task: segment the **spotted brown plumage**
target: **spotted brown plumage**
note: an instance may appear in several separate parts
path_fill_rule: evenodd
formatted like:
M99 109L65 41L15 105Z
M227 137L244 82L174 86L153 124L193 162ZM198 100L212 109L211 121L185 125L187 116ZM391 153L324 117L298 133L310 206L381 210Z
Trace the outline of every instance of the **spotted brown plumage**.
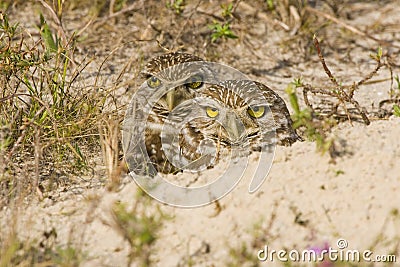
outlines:
M137 167L136 173L153 176L157 173L175 173L183 169L198 170L215 166L219 160L235 150L236 156L242 156L251 151L261 151L269 149L275 145L290 145L296 141L301 139L293 128L289 113L285 103L279 95L264 84L247 80L224 80L211 83L203 77L213 77L213 70L199 57L183 53L169 53L152 59L147 63L143 72L146 76L147 80L140 89L134 104L127 113L131 115L133 119L130 125L130 134L125 142L129 148L127 158L130 166ZM222 67L221 72L215 75L219 78L227 77ZM144 146L139 143L141 135L144 135Z

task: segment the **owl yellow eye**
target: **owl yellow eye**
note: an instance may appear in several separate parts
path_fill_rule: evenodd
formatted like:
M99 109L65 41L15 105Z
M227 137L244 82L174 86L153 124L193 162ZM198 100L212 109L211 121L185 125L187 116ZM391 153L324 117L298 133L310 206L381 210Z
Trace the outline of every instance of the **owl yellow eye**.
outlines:
M157 77L153 76L147 80L147 83L150 88L155 88L160 86L161 84L160 78L159 80Z
M188 87L192 89L196 89L202 86L203 84L203 78L202 76L197 74L198 75L194 75L187 80L186 83Z
M263 106L254 106L256 107L252 107L248 109L248 113L251 117L255 118L259 118L263 116L265 112L265 107Z
M218 109L217 109L213 107L207 107L206 110L207 115L211 118L215 118L219 113Z

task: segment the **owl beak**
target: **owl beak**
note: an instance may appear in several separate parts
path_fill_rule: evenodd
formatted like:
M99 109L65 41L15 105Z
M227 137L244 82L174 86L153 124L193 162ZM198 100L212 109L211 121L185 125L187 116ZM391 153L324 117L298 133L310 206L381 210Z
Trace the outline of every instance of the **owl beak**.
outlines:
M166 100L168 107L169 111L172 111L173 107L174 109L175 103L174 104L175 100L175 91L173 90L171 90L167 92L166 96Z
M228 124L227 131L230 139L232 143L238 143L242 139L244 130L244 127L240 120L235 116L233 115L234 116L230 115L232 116L228 116Z

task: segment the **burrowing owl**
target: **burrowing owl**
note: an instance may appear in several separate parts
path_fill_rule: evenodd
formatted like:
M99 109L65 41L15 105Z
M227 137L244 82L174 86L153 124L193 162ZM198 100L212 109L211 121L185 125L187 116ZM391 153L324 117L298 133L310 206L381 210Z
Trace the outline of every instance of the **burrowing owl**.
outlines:
M132 125L131 134L127 137L134 140L126 140L125 143L130 143L126 146L136 147L135 141L140 134L144 134L145 138L145 147L137 147L127 160L133 161L138 164L130 164L136 166L148 166L147 169L136 170L140 173L147 174L151 176L156 175L148 165L151 164L157 172L166 173L172 173L178 171L174 166L170 164L163 153L160 135L165 120L171 111L181 102L194 97L194 92L203 86L203 76L198 72L211 74L211 72L194 63L203 61L201 58L187 53L169 53L151 59L145 66L143 73L147 80L140 89L144 93L142 97L138 97L136 100L143 103L137 103L136 107L127 112L133 115L142 112L141 107L143 107L145 102L150 101L149 96L155 99L155 103L150 103L151 108L148 115L146 122L136 121L146 125L145 129L140 129L140 125ZM146 156L142 153L146 153L152 162L146 162Z
M237 149L259 151L264 149L273 144L290 145L300 138L293 129L289 113L283 100L273 91L261 83L244 80L230 80L224 71L217 74L207 66L201 58L188 54L178 53L170 53L153 59L146 65L144 73L148 81L141 87L133 104L127 114L133 119L131 124L127 123L130 133L124 137L125 154L129 165L139 169L130 170L138 174L154 176L157 172L164 173L174 173L188 166L198 169L215 165L224 152ZM209 83L214 74L225 79L217 85L213 82ZM144 135L144 141L141 146L139 139ZM146 112L146 102L150 108ZM145 112L149 116L142 116Z
M197 169L214 164L233 149L237 149L242 152L259 151L270 148L275 144L288 146L301 139L293 128L289 113L284 101L279 95L262 83L245 80L238 81L224 81L217 85L207 85L195 93L196 97L193 101L178 107L169 117L167 123L174 134L168 136L168 131L164 132L166 148L171 150L167 153L174 164L180 163L181 167L193 165L189 169L193 167ZM180 128L179 139L173 129ZM210 152L216 153L216 158L211 157ZM207 154L207 145L215 148L209 148ZM167 142L175 138L175 142ZM180 154L172 152L178 150ZM184 121L184 126L180 122Z

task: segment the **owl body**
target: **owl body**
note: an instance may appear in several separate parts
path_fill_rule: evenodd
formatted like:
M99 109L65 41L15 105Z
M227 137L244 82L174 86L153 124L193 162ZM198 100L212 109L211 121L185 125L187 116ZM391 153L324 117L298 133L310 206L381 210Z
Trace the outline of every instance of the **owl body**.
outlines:
M160 95L155 97L155 102L150 104L149 114L146 123L146 127L144 131L145 139L145 149L150 159L151 163L157 172L166 173L175 173L181 170L171 164L166 158L162 148L161 133L165 121L172 110L183 101L194 97L194 90L202 86L202 82L196 78L196 74L201 67L195 63L204 61L199 57L185 53L169 53L151 59L145 66L143 73L147 79L146 88L140 88L145 92L154 91L153 97L156 93ZM149 98L141 99L144 103Z
M152 59L145 67L144 73L147 77L147 81L141 89L132 108L128 111L135 120L130 127L131 131L128 143L133 149L129 149L128 164L135 167L136 173L153 176L157 173L176 173L182 170L191 170L196 171L215 166L223 158L229 156L243 156L253 151L263 151L277 145L290 145L296 141L301 139L293 128L289 113L283 100L272 90L263 84L247 80L224 80L218 82L207 83L214 77L213 70L208 67L201 58L189 54L177 53L170 53ZM144 145L140 145L138 140L144 135Z

